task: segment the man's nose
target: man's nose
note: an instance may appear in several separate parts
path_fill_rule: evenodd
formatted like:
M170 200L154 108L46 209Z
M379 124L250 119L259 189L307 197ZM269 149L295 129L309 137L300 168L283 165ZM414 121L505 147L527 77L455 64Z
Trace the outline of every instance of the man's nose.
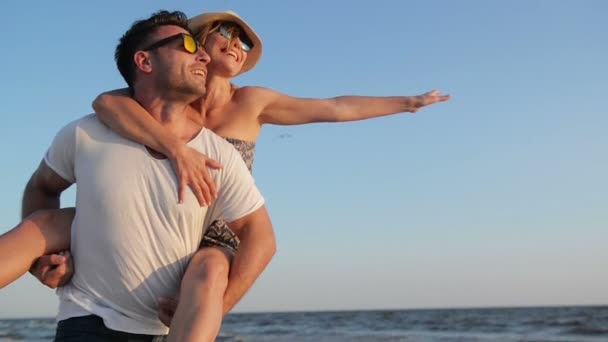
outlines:
M199 48L197 51L197 59L201 62L205 64L208 64L210 61L210 57L206 51L202 48Z

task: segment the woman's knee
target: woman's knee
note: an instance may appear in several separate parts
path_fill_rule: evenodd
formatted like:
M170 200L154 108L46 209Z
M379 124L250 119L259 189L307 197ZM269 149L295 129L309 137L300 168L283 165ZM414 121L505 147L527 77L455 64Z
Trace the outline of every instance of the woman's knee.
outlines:
M227 284L228 274L229 276L230 259L226 252L225 252L219 248L211 247L200 249L193 257L188 267L189 271L194 272L198 280L212 283L220 285Z

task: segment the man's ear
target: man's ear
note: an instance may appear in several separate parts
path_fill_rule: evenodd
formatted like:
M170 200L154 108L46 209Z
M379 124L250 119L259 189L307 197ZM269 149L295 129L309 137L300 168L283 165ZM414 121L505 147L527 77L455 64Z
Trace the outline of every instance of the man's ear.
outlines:
M146 73L150 73L152 70L152 63L150 57L150 53L145 51L137 51L134 55L134 62L137 68L141 70L142 72Z

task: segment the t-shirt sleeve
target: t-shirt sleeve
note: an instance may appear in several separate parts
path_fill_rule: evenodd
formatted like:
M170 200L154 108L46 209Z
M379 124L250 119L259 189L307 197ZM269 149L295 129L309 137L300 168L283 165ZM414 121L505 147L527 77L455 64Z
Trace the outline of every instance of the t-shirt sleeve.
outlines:
M76 130L78 125L78 121L75 121L65 126L58 132L46 153L44 159L47 166L67 181L73 183L76 181L75 176L75 165L76 141Z
M216 218L221 218L228 223L243 217L255 211L264 205L264 199L260 192L256 186L253 178L246 166L239 153L232 148L226 163L220 173L221 174L218 186L218 197L214 203L213 214Z

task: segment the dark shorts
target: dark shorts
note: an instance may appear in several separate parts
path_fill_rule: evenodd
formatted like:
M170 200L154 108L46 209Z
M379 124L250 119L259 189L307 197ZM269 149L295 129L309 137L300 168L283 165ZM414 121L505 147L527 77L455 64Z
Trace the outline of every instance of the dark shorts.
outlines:
M204 235L201 243L201 247L223 247L229 250L233 254L237 252L240 242L238 237L234 234L223 220L216 220L208 227Z
M63 320L58 322L55 339L54 342L162 342L167 340L165 335L160 336L135 334L112 330L107 328L100 317L93 315L76 317Z

